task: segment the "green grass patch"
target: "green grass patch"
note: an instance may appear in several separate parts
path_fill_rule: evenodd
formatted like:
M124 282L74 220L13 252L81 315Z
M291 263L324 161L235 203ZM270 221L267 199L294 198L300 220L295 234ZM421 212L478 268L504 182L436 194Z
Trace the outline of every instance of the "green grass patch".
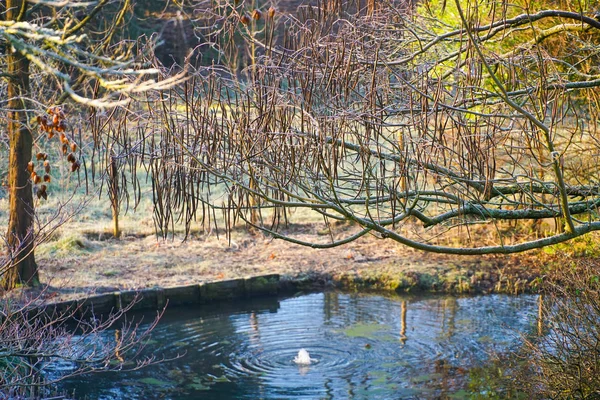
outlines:
M575 238L569 241L550 246L543 248L544 253L552 256L560 254L568 255L574 257L589 257L596 258L600 257L600 241L597 234L591 233L586 235Z
M71 234L62 235L56 240L41 244L36 250L36 255L43 257L64 257L80 255L91 251L93 247L90 242L78 233L73 233Z

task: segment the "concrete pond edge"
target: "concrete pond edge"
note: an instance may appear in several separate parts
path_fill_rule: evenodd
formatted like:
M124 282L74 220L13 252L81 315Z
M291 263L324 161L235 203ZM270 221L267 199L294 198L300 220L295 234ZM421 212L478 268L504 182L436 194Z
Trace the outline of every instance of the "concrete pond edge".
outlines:
M83 298L45 304L39 307L34 307L36 313L42 309L46 314L60 315L71 314L80 316L85 315L101 315L123 310L132 311L139 311L162 310L165 306L196 305L208 304L218 301L229 301L252 297L277 295L279 291L280 278L279 274L269 274L244 278L225 280L167 288L156 287L137 290L118 291L91 295Z

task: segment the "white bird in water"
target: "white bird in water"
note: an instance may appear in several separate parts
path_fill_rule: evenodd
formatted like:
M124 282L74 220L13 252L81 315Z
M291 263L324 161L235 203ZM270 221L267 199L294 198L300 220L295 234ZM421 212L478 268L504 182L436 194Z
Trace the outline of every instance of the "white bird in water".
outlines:
M316 362L317 360L311 358L307 350L303 349L300 349L297 356L294 358L294 362L299 365L309 365L313 362Z

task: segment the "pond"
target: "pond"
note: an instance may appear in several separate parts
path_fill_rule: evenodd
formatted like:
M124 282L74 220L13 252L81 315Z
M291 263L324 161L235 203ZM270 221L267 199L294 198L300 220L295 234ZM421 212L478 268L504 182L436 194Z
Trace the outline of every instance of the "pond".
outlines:
M176 360L161 363L136 371L81 376L63 383L62 388L82 399L207 399L368 399L431 398L459 391L464 384L470 367L486 364L492 355L505 353L519 346L521 334L534 330L537 311L537 296L516 296L494 295L473 297L431 296L388 296L328 292L287 298L252 299L241 302L171 309L166 313L145 350L161 357L171 358L179 354ZM306 349L314 360L310 365L298 365L293 361L300 349Z

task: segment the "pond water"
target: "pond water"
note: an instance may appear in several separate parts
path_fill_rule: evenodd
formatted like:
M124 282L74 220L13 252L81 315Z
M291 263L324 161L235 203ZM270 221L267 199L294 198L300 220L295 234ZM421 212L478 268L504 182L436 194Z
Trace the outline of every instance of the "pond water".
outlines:
M98 374L80 377L64 382L61 387L80 398L101 399L317 399L372 399L431 398L459 391L464 384L469 368L486 363L492 355L505 353L521 344L519 335L534 330L537 311L536 296L512 296L496 295L473 297L438 296L434 297L365 295L330 292L278 299L274 298L247 300L243 302L171 309L166 313L145 350L161 357L170 358L180 354L179 359L150 366L138 371ZM297 365L293 360L303 347L315 361L308 365Z

